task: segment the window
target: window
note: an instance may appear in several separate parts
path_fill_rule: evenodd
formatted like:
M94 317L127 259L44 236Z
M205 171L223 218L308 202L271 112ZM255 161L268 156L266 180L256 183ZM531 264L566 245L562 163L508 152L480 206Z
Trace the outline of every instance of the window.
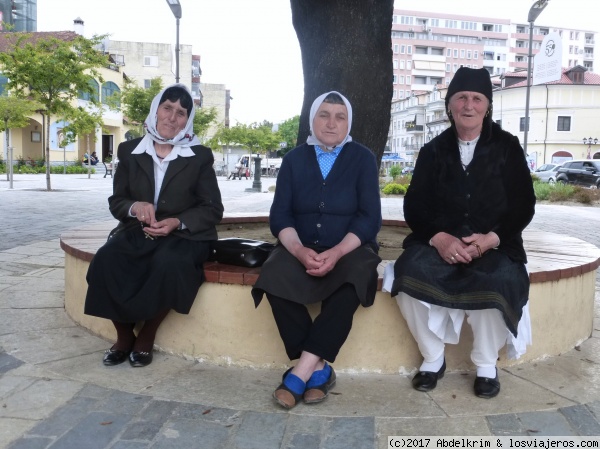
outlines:
M397 84L398 80L397 76L395 73L393 76L393 84Z
M465 57L465 49L461 49L460 51L460 55L461 59L464 59Z
M411 60L407 60L406 62L406 66L407 70L411 70L412 66L412 62Z
M466 57L467 59L471 59L472 55L472 54L471 50L467 50Z
M144 79L144 87L145 89L149 89L151 86L151 79Z
M557 131L570 131L571 120L571 116L558 116Z
M143 65L145 66L158 67L158 56L144 56L143 61Z
M412 45L408 45L407 48L407 54L412 54Z
M113 82L107 82L102 85L102 103L104 104L108 104L108 99L113 95L120 92L120 90L118 86ZM120 106L120 102L116 103Z
M405 77L404 75L400 75L399 78L399 84L405 84Z
M89 85L92 92L87 92L79 91L78 94L78 98L85 101L96 101L98 100L99 90L99 86L98 82L94 79L90 79L92 80L89 80Z
M452 64L448 63L446 65L446 72L450 72L451 70L451 65Z
M124 59L124 55L114 54L110 54L110 56L117 65L121 66L125 65Z
M400 60L400 69L403 70L405 69L405 60Z
M400 48L400 54L405 54L406 48L406 46L405 45L401 45Z
M6 76L2 75L0 75L0 94L4 93L6 88L6 84L8 83L8 79Z
M398 69L398 61L399 60L395 59L393 61L393 68L394 70Z
M393 51L396 54L400 53L399 52L399 46L398 44L394 44Z
M453 64L453 72L456 72L458 69L458 64Z
M520 124L519 131L523 132L525 131L525 127L526 119L525 117L521 117L520 120ZM528 124L527 125L527 129L529 132L529 120L527 120Z
M451 57L452 53L452 49L451 48L447 48L446 53L446 57Z
M473 59L478 59L478 52L479 51L475 50L473 52Z
M409 84L410 86L411 82L411 76L409 75L407 76L406 77L406 84Z
M453 49L453 58L458 58L459 52L458 54L458 49Z

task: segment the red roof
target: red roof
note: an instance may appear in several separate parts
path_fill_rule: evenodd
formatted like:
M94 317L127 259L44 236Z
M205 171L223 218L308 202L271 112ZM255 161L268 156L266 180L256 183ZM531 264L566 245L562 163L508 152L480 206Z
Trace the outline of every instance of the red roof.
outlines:
M541 84L556 85L572 85L576 84L581 85L600 85L600 74L587 71L583 72L584 79L582 83L575 83L570 79L568 73L577 68L584 69L580 65L572 68L562 68L561 78L559 80ZM516 82L504 88L527 87L527 71L520 71L518 72L512 72L503 74L505 78L522 78L524 81Z
M23 32L0 32L0 52L6 52L10 51L16 42L22 35L30 36L24 41L30 43L35 43L40 40L46 40L44 39L54 38L65 41L72 41L80 35L72 31L53 31L51 32L33 32L29 33Z

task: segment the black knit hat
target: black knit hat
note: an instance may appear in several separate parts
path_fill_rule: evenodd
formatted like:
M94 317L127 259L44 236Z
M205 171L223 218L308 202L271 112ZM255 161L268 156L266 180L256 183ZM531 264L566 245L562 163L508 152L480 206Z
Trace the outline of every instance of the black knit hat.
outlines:
M447 109L450 98L457 92L466 91L477 92L485 95L491 104L493 102L492 85L489 72L485 68L477 69L468 68L463 66L457 70L448 87L445 99L446 109Z

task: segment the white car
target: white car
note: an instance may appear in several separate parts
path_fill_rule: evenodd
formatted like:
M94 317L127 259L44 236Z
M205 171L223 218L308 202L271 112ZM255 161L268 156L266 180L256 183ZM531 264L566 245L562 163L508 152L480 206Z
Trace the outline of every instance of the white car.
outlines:
M532 173L537 177L538 177L540 181L549 183L553 185L556 181L557 170L561 167L561 164L544 164Z

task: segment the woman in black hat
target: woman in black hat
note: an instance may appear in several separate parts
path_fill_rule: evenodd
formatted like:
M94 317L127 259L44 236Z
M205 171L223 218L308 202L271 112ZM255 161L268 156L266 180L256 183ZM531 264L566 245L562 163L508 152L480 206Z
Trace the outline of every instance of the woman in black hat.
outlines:
M526 257L521 234L534 215L535 197L531 178L524 152L517 138L492 121L492 85L487 70L460 67L449 85L445 101L451 127L425 145L419 153L411 183L404 200L404 216L412 232L404 241L404 251L395 263L392 291L424 358L422 365L412 381L413 387L420 391L431 391L446 370L444 351L446 343L457 344L465 316L472 329L474 337L471 359L478 369L473 390L478 397L491 398L499 394L500 386L496 364L499 350L507 343L509 356L518 356L523 353L530 334L528 308L529 277L525 267Z

